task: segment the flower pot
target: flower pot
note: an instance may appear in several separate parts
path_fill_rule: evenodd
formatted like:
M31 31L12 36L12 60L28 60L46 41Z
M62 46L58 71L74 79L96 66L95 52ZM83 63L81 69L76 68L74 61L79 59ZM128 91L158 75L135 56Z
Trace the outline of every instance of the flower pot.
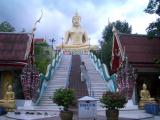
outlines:
M108 109L107 111L106 109L106 114L107 120L118 120L119 114L119 110L115 109Z
M62 111L61 110L60 115L61 120L72 120L73 116L73 112L69 111Z

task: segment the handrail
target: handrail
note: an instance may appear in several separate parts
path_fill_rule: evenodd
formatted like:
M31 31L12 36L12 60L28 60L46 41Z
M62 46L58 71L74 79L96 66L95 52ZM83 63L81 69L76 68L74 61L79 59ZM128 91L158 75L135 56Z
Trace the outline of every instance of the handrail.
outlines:
M60 62L62 57L62 53L60 51L57 56L56 54L56 56L54 60L53 58L52 63L47 66L46 74L45 75L41 73L39 76L40 76L40 84L38 89L39 95L36 101L34 102L32 101L34 105L38 105L42 96L44 92L47 87L47 84L50 79L51 81L51 77L53 77L55 71Z
M68 88L69 84L69 80L71 73L72 60L70 62L70 64L68 72L68 77L66 83L66 88ZM72 59L72 55L71 54L71 59Z
M109 92L110 91L115 92L117 88L116 78L116 74L113 74L110 76L107 68L105 64L103 63L101 63L100 59L97 58L94 54L90 52L89 55L90 55L90 59L91 59L96 68L99 72L104 80L107 82L107 87Z

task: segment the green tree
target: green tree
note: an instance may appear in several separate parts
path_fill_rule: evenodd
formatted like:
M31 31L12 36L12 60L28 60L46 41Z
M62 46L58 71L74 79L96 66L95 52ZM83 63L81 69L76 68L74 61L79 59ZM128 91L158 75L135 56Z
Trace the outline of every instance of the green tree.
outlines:
M101 42L100 40L101 50L101 55L98 56L101 56L102 60L103 63L107 64L108 67L110 67L111 56L112 48L113 32L112 33L113 26L120 32L130 34L132 31L132 27L125 21L121 22L123 21L117 20L119 21L113 22L108 24L103 31L102 36L103 40Z
M15 30L15 29L9 22L5 21L1 23L0 24L0 32L14 32Z
M158 19L154 22L150 23L146 30L148 35L151 37L157 36L160 37L160 18L156 18ZM151 14L155 14L159 16L160 16L160 0L150 0L146 9L145 8L145 12ZM160 65L160 58L159 58L155 60L155 63Z
M49 45L45 42L43 43L35 43L35 61L36 67L39 71L40 72L44 74L46 73L46 70L49 63L50 65L52 58L52 53L50 49L49 50Z
M22 28L21 32L24 33L26 32L25 28Z
M158 19L154 22L150 23L146 30L148 35L152 37L155 36L160 36L160 18L156 18ZM146 9L145 8L145 12L151 14L155 14L159 16L160 16L160 0L150 0Z

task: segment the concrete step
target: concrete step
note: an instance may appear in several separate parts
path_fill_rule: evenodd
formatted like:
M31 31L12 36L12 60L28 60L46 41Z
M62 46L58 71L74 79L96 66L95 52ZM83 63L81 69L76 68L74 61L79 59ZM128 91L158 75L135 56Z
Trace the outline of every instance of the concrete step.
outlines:
M48 86L47 86L46 90L45 90L43 95L38 106L34 106L34 109L41 110L54 110L59 111L59 107L55 104L53 102L50 98L52 95L53 97L53 95L56 90L57 89L61 88L65 88L65 87L67 80L69 72L69 68L71 60L71 56L67 56L65 54L62 58L61 62L60 63L58 68L57 66L57 69L53 76L52 80L48 82Z
M44 100L42 101L41 99L40 104L41 105L47 105L45 104L50 105L54 104L53 103L53 101L51 100Z
M90 80L91 84L91 88L94 93L94 98L98 99L98 100L102 98L103 93L107 90L106 85L106 81L104 80L103 79L100 74L99 71L97 71L95 67L92 63L92 62L89 57L88 55L82 55L82 60L85 61L86 66L88 71L88 73ZM97 105L97 109L100 110L104 110L104 107L103 109L100 102L98 102Z

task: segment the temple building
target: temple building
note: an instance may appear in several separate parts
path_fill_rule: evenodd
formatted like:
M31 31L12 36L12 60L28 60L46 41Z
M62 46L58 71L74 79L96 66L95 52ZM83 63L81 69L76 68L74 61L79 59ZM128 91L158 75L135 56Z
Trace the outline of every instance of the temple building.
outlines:
M32 46L32 38L31 34L27 33L7 33L1 32L0 35L0 92L0 98L3 98L6 91L9 84L13 86L13 91L14 89L16 99L22 99L24 98L23 93L21 82L21 78L20 75L25 65L32 61L33 56L32 55L33 51Z
M132 66L136 71L136 78L135 89L136 101L138 102L140 98L140 91L142 88L143 83L144 83L148 86L147 87L151 94L151 97L158 99L160 98L160 87L159 89L160 82L159 77L160 73L160 69L159 65L155 63L156 58L157 59L160 59L160 38L158 37L151 38L146 35L130 34L119 33L114 27L113 32L113 43L112 52L111 69L113 73L115 73L119 71L119 68L125 64L127 63L123 61L127 61L128 65L128 66Z

